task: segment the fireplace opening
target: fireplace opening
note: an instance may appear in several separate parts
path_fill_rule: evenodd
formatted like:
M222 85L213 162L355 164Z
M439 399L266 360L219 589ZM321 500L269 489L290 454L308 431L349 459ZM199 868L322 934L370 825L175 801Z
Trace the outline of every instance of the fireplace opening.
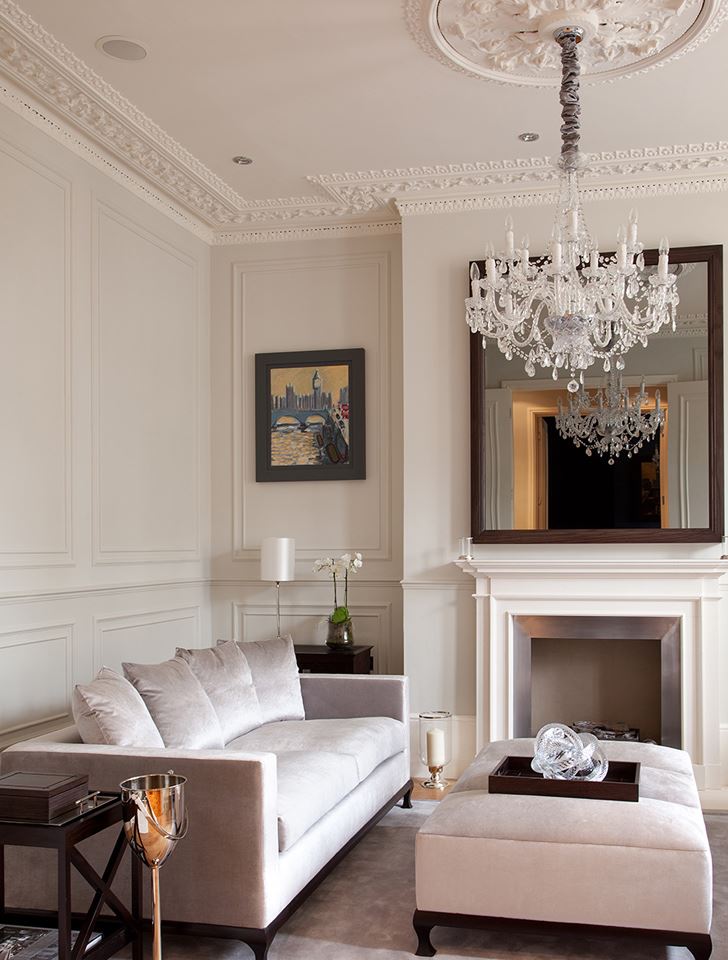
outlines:
M582 720L603 724L613 729L621 724L638 732L636 739L661 741L661 667L660 640L605 640L593 639L533 638L531 654L531 735L535 734L543 725L556 719L571 724Z
M667 617L517 616L513 618L514 718L514 736L532 736L545 723L555 721L570 723L582 721L639 729L639 738L675 747L681 747L680 664L680 620Z

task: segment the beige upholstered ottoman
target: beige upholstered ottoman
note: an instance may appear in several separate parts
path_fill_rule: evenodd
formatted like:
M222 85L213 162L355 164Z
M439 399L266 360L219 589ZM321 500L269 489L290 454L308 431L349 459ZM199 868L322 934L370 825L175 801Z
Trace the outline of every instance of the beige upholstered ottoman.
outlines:
M488 776L502 756L533 754L533 739L494 742L482 751L419 831L416 840L416 909L413 921L419 940L417 956L434 956L429 932L438 925L613 937L629 936L688 947L697 960L707 960L711 953L712 871L711 855L690 760L686 752L659 746L635 743L605 743L608 759L641 762L639 803L488 793Z

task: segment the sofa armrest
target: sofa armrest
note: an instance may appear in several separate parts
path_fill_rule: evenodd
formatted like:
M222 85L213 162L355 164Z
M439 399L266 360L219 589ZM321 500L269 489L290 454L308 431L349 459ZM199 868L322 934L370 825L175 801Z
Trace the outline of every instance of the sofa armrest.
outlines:
M300 681L306 719L330 719L380 716L393 718L407 724L409 716L408 678L402 676L364 675L300 674Z
M173 771L187 778L185 793L190 826L187 838L179 844L164 871L166 919L247 927L263 927L279 912L278 889L277 762L273 753L218 750L185 750L170 748L134 748L36 740L15 744L0 754L0 770L4 773L21 770L89 775L89 788L118 792L121 780L140 775Z

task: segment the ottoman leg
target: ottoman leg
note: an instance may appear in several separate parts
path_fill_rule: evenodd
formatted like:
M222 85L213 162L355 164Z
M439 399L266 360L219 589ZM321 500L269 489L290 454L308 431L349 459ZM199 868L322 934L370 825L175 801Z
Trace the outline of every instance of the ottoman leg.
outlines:
M436 951L431 942L430 934L434 924L423 920L420 911L415 910L413 917L413 926L418 938L418 947L414 955L424 957L431 957L435 955Z
M684 944L690 951L696 960L709 960L712 952L712 940L710 935L696 935Z

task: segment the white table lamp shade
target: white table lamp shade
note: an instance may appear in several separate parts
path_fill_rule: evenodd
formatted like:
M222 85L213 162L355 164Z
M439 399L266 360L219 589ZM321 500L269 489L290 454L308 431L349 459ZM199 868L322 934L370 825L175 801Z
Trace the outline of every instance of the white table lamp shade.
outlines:
M281 582L295 580L295 540L291 538L280 538L272 537L263 539L261 545L261 572L260 577L262 581Z

